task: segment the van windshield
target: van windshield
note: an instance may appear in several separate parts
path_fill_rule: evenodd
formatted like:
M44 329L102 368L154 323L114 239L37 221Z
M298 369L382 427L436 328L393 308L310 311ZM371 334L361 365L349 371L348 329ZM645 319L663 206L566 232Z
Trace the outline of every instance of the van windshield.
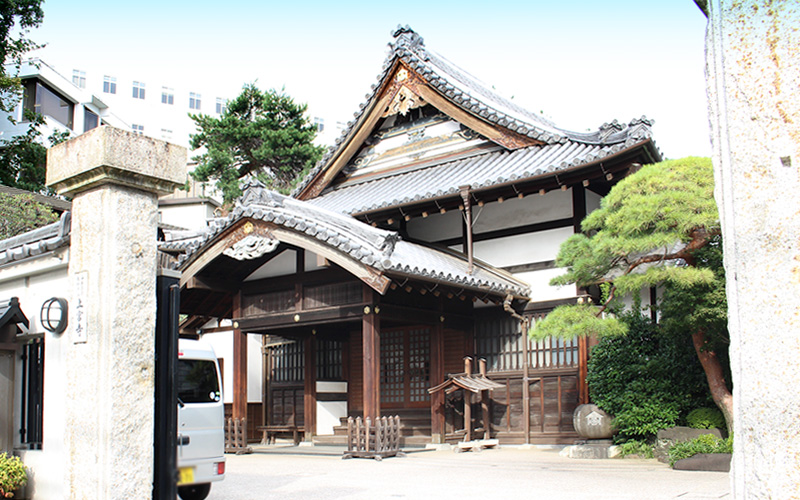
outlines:
M220 401L220 392L216 370L216 366L213 361L205 360L179 359L178 366L178 399L184 403L203 403L216 402Z

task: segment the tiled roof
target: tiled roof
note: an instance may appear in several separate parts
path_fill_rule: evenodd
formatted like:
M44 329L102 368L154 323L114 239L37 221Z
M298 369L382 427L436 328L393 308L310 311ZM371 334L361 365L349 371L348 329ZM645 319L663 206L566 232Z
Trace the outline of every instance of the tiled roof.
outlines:
M4 301L0 301L0 329L11 322L24 324L27 328L29 325L29 321L22 311L19 305L19 300L16 296Z
M438 92L463 110L500 127L550 145L574 142L586 145L604 146L628 142L632 136L649 135L652 122L643 117L626 126L615 121L603 124L597 131L586 133L573 132L558 128L543 117L522 108L492 91L488 86L446 59L425 47L422 37L407 26L399 27L392 32L395 41L389 44L389 52L377 81L363 102L334 145L330 147L322 159L297 186L292 195L297 195L315 179L335 156L338 150L346 144L346 139L357 129L357 125L378 98L378 92L397 61L401 61L417 72Z
M70 212L64 212L59 221L11 238L0 241L0 265L38 255L48 252L69 244L71 221Z
M368 266L395 277L404 277L441 282L448 285L500 294L512 293L517 296L527 296L528 285L507 273L482 263L476 263L471 274L467 272L468 264L463 255L432 248L402 240L396 232L379 229L363 223L350 216L337 213L270 191L256 181L248 181L244 186L244 192L230 216L222 220L201 237L182 242L176 241L160 245L163 250L182 250L186 253L180 257L179 267L185 267L196 253L208 244L226 229L243 218L263 220L310 236Z
M514 151L500 150L418 168L401 172L394 175L368 179L358 182L350 181L326 190L319 197L308 200L312 204L341 213L356 214L395 206L458 195L461 186L468 185L475 191L500 185L560 172L611 156L639 143L649 136L630 136L627 141L611 145L595 145L569 141L565 143L529 147Z

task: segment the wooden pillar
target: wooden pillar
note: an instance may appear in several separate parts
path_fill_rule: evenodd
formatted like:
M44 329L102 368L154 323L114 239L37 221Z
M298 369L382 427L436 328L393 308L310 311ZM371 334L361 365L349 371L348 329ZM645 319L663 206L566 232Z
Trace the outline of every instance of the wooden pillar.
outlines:
M305 339L304 344L304 427L305 441L310 442L316 433L316 405L317 401L316 392L316 337L313 334Z
M377 298L375 292L365 284L363 296L365 304L362 320L363 396L363 412L364 418L377 418L380 414L380 318L374 311L377 304Z
M234 386L233 391L233 398L232 417L236 419L247 419L247 335L241 332L238 326L238 322L234 321L233 342L233 382ZM241 318L241 291L233 297L233 318Z
M523 410L523 420L524 444L530 444L530 391L529 368L529 349L528 322L523 320L521 324L522 331L521 336L523 344L523 378L522 382Z
M484 428L484 439L490 439L490 426L491 428L489 407L490 399L490 391L484 389L480 394L480 398L482 413L482 420ZM486 359L482 357L479 361L479 372L481 376L486 377Z
M471 413L472 409L471 407L473 399L473 394L471 391L464 389L464 417L465 439L468 442L472 440L472 417ZM468 357L464 357L465 365L465 373L468 378L472 373L472 358Z
M267 426L271 424L272 416L271 378L272 358L272 353L270 347L268 347L269 335L262 335L262 419L263 425Z
M444 334L441 320L432 330L431 336L430 383L431 386L436 386L444 382L445 375L444 366ZM436 444L444 443L445 431L445 415L444 411L445 401L445 394L442 389L431 395L431 432L432 442Z
M578 378L579 400L579 404L585 404L589 403L588 385L586 379L588 372L588 339L583 336L578 338L578 363L579 371Z

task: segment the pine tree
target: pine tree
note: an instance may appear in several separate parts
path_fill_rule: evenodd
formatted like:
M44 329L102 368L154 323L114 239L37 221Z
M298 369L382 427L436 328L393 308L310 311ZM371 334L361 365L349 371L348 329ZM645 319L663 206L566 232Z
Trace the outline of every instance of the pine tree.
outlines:
M588 215L581 225L583 233L573 235L562 244L557 259L557 266L568 268L566 273L552 280L553 285L577 284L582 287L606 283L607 294L599 308L586 305L562 306L553 311L530 332L535 339L553 336L570 338L582 335L612 335L624 332L624 325L612 317L604 319L602 313L620 296L639 293L642 289L662 285L670 290L665 299L671 301L670 320L673 328L683 328L690 335L708 382L712 397L725 416L729 430L733 425L732 396L725 380L725 370L716 350L722 346L719 339L725 339L724 302L724 274L721 266L715 265L714 250L721 255L719 248L720 225L718 212L713 196L713 167L710 159L690 157L646 166L618 183L601 202L601 208Z
M288 192L299 177L306 172L321 158L323 148L312 145L317 130L305 117L306 106L297 104L286 94L272 90L262 92L253 84L247 84L239 96L228 103L226 112L218 118L206 115L191 115L199 130L191 139L192 148L204 147L206 152L194 158L199 162L191 176L200 181L215 180L217 188L222 192L225 202L230 202L240 195L239 180L246 175L253 175L270 187L284 193Z

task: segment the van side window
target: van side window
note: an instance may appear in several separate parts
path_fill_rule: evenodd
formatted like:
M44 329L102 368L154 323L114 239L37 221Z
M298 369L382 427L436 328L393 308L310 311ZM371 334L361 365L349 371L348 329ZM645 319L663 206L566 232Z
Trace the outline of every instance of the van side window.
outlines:
M216 402L220 401L220 391L214 362L207 360L180 359L178 363L178 396L183 403L201 403Z

